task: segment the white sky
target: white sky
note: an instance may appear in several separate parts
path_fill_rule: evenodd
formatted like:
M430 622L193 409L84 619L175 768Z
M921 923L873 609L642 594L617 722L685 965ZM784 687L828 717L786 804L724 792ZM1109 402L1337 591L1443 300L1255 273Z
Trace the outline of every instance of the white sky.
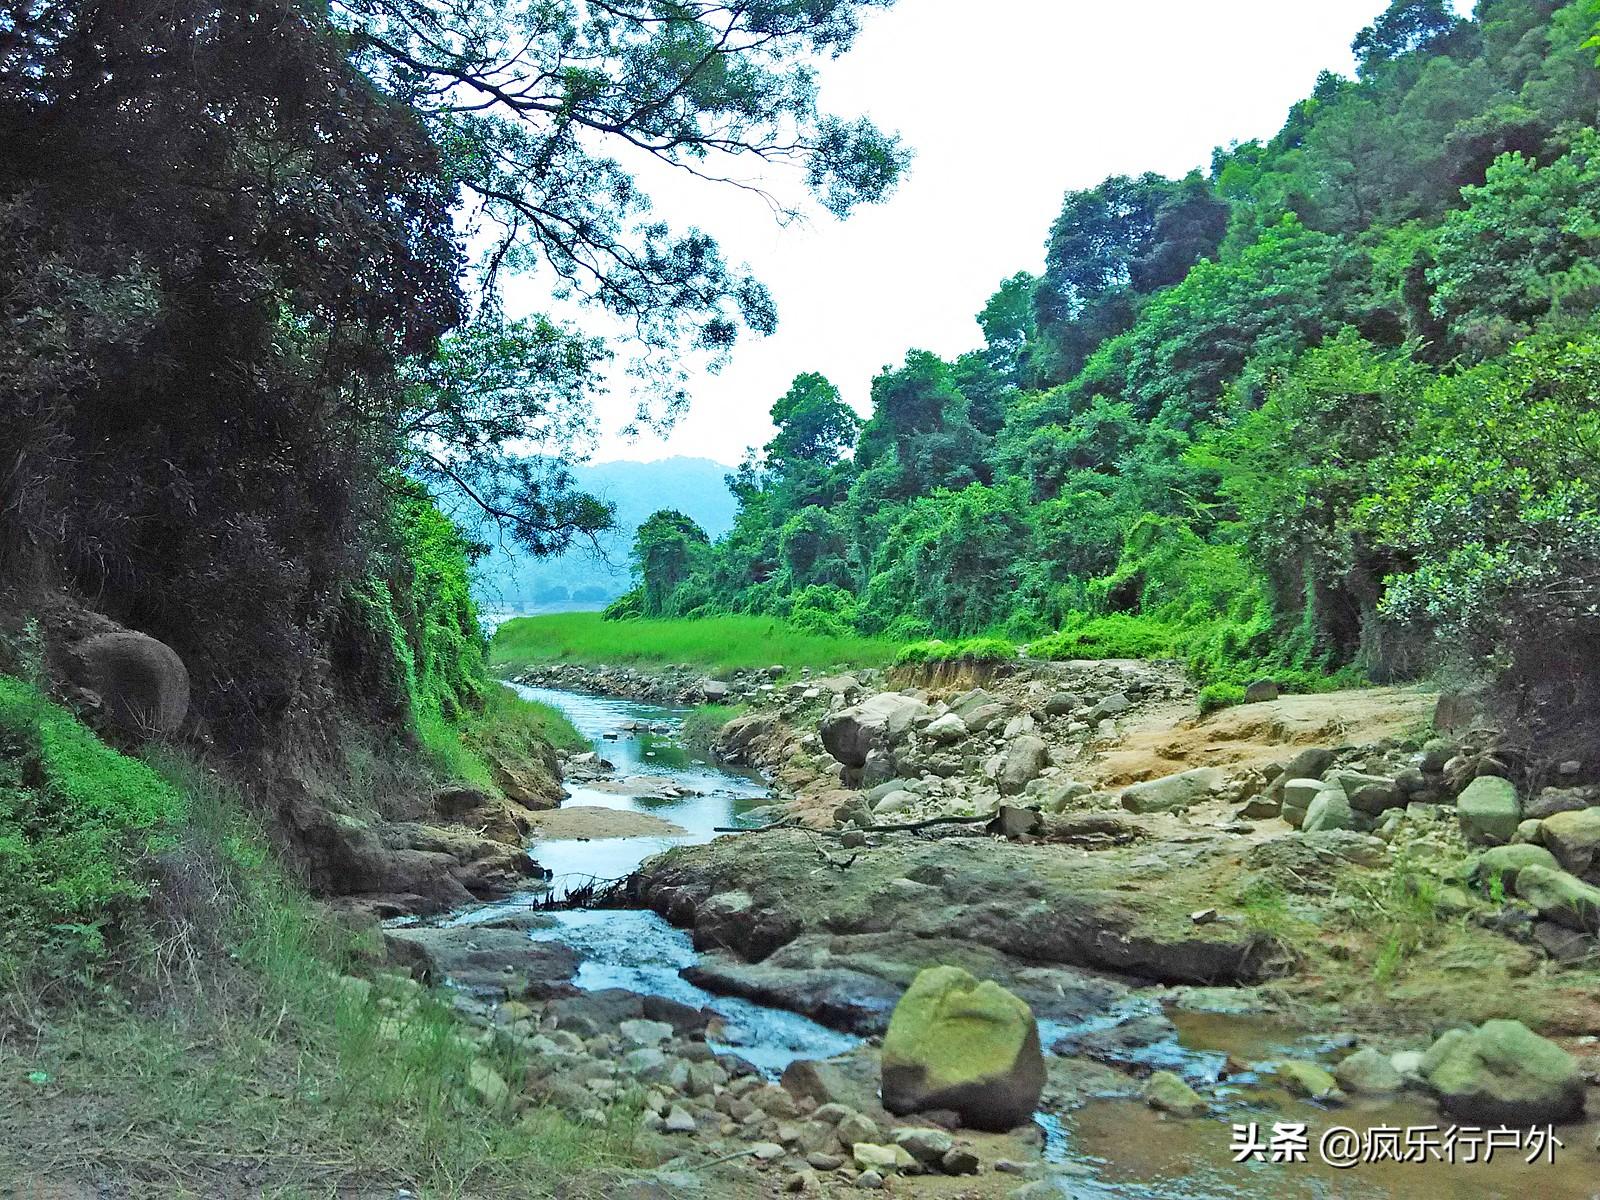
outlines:
M692 379L693 407L665 440L647 433L631 442L615 436L634 408L623 387L598 402L602 434L595 460L650 460L677 453L733 462L772 433L766 411L800 371L824 372L865 415L871 377L916 346L950 358L982 343L973 317L1003 277L1042 268L1045 238L1066 190L1092 186L1108 175L1153 170L1176 177L1208 163L1213 146L1276 133L1292 103L1308 94L1320 69L1352 72L1349 42L1386 7L1383 0L1030 0L902 0L895 9L871 16L852 53L822 68L822 107L845 116L867 113L883 128L897 129L917 152L911 173L888 203L861 209L845 223L820 213L807 226L779 229L759 198L673 173L640 172L658 213L677 227L695 224L717 236L731 262L748 262L774 294L781 324L772 338L742 340L725 371ZM762 182L795 195L785 180L770 177Z

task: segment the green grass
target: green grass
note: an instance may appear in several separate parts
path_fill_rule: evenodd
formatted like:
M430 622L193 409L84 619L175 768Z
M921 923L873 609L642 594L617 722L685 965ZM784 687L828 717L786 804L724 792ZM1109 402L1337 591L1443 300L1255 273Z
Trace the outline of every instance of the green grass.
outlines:
M705 751L709 748L716 735L723 726L746 711L743 706L706 704L697 707L683 719L681 738L684 746L695 751Z
M149 916L158 935L144 956L104 986L30 1008L16 1038L0 1025L0 1193L48 1179L104 1179L136 1195L197 1196L245 1191L270 1198L392 1194L402 1186L427 1197L547 1197L563 1180L592 1169L631 1166L640 1105L632 1095L603 1106L604 1123L586 1126L537 1103L517 1110L486 1107L467 1083L474 1064L487 1065L521 1093L527 1059L505 1042L459 1021L446 1001L395 975L355 979L379 948L374 936L355 933L332 920L276 865L263 829L220 775L179 753L152 755L152 779L184 798L186 811Z
M1014 661L1018 655L1017 647L1006 639L995 637L980 637L948 642L934 639L912 643L901 648L894 661L896 666L907 665L949 663L994 663Z
M493 685L486 691L482 712L464 714L454 722L447 719L436 709L425 708L416 715L416 732L425 754L439 780L444 783L467 784L490 793L497 791L491 763L500 762L516 765L539 764L545 757L544 746L577 751L587 749L589 743L560 710L542 703L524 699L508 688Z
M791 669L806 667L817 669L877 667L891 663L901 644L891 639L806 633L777 618L731 615L692 619L636 619L608 622L596 613L566 613L514 619L500 626L491 645L490 664L503 670L556 662L625 665L688 665L710 672L781 665Z
M184 817L184 799L145 765L110 748L65 710L49 702L32 684L0 675L0 1007L5 994L81 978L99 967L138 923L139 910L155 878L153 860L171 845L171 831Z

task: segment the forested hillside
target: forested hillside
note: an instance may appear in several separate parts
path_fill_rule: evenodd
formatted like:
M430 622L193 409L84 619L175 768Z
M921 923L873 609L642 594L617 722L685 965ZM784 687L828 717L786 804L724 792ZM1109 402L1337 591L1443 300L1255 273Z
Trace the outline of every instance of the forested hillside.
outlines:
M1482 0L1473 20L1458 20L1445 0L1399 0L1356 38L1357 78L1325 73L1272 139L1220 147L1207 167L1181 179L1120 176L1067 196L1048 234L1045 271L1008 278L977 314L984 345L949 362L919 350L872 381L872 415L862 422L826 378L804 373L771 410L778 434L740 470L736 528L712 544L688 523L662 518L639 546L642 588L613 613L775 612L808 626L915 637L1000 631L1050 657L1181 654L1222 699L1258 672L1307 687L1338 673L1385 679L1449 666L1496 677L1525 700L1592 686L1600 663L1600 425L1595 402L1600 331L1600 148L1594 0Z

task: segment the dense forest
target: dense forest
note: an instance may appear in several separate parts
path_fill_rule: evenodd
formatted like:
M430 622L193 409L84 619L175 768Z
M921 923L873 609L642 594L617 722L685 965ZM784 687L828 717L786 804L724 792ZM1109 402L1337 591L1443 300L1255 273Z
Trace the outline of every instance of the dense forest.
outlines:
M1565 704L1600 675L1600 425L1594 400L1600 337L1600 153L1594 0L1484 0L1466 21L1443 0L1398 0L1355 40L1356 78L1324 73L1271 140L1229 144L1187 178L1117 177L1067 196L1048 236L1044 272L1009 277L976 315L984 345L951 361L917 350L873 380L871 417L861 421L826 377L803 373L770 411L778 433L729 480L741 507L734 531L713 542L681 514L661 512L641 529L635 552L642 585L611 614L779 613L805 627L918 637L1003 633L1047 657L1181 655L1224 701L1258 673L1304 687L1360 674L1381 680L1443 669L1499 679L1524 706L1545 697Z

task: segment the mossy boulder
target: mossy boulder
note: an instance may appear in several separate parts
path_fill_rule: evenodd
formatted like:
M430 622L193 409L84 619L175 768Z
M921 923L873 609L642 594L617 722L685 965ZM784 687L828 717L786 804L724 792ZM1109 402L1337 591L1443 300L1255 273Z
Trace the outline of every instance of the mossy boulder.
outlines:
M1334 1075L1318 1064L1295 1060L1283 1060L1274 1065L1274 1074L1291 1092L1311 1099L1327 1101L1343 1099L1343 1094Z
M1543 917L1580 932L1600 935L1600 888L1590 885L1563 871L1541 866L1528 866L1518 873L1515 886L1516 894L1533 905Z
M1191 1118L1205 1115L1209 1107L1204 1099L1186 1082L1174 1072L1162 1070L1154 1072L1144 1086L1142 1093L1145 1103L1155 1110L1181 1117Z
M1344 1091L1359 1094L1385 1094L1399 1091L1405 1084L1399 1071L1393 1066L1390 1057L1371 1047L1358 1050L1334 1066L1333 1077Z
M1522 807L1514 785L1508 780L1492 776L1481 776L1470 783L1461 793L1457 802L1457 815L1462 833L1469 842L1496 844L1511 843L1522 817Z
M921 970L894 1009L881 1051L883 1106L894 1114L940 1110L955 1111L970 1128L1004 1132L1031 1119L1046 1080L1037 1024L1027 1004L991 980L981 982L960 967L940 966Z
M1588 808L1580 810L1557 813L1544 819L1540 826L1540 839L1565 869L1577 875L1582 875L1591 870L1600 854L1600 808Z
M1576 1058L1515 1020L1491 1020L1474 1030L1451 1030L1439 1038L1423 1057L1421 1073L1445 1112L1470 1121L1515 1124L1558 1122L1581 1116L1584 1106L1584 1080Z
M1507 892L1514 890L1518 875L1526 867L1539 867L1559 871L1559 863L1547 849L1533 844L1522 843L1494 847L1484 852L1472 865L1471 874L1473 879L1485 883L1500 876Z

